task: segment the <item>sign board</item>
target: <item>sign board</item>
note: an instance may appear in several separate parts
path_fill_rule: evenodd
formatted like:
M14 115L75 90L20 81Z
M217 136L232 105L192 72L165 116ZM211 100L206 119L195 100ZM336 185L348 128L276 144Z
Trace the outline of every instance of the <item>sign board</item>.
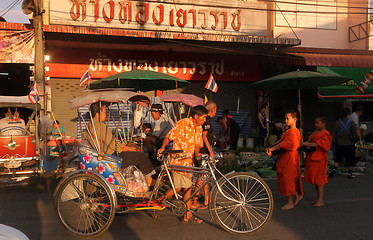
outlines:
M159 32L161 37L166 33L190 33L206 35L266 36L267 30L267 18L266 3L253 0L247 0L243 1L235 0L226 1L206 0L191 0L138 1L108 0L60 0L58 1L50 1L50 24L61 25L68 25L101 28L107 28L148 31L155 31Z
M104 49L57 48L48 48L46 54L49 55L51 60L46 64L49 69L47 73L48 77L65 78L80 78L89 67L92 79L99 79L122 72L129 71L136 69L157 71L185 80L207 81L211 72L217 81L257 81L261 79L261 67L257 57L245 55L240 56L240 61L237 61L237 55L229 55L184 53L139 51L123 51Z

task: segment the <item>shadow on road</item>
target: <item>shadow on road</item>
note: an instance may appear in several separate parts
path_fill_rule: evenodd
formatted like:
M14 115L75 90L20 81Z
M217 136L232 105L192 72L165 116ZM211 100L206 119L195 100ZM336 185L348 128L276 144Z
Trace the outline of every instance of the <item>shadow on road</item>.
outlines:
M65 229L58 217L54 204L53 193L57 183L55 179L51 177L40 178L38 177L25 186L25 184L12 186L8 186L0 188L0 223L11 226L18 229L27 235L31 239L47 240L72 239L81 239L74 236ZM123 236L123 228L126 235L131 237L128 239L140 239L137 235L126 223L125 219L115 216L112 226L105 232L95 238L89 239L103 239L107 240L116 239L121 239L120 236ZM119 228L121 232L117 233L115 228Z

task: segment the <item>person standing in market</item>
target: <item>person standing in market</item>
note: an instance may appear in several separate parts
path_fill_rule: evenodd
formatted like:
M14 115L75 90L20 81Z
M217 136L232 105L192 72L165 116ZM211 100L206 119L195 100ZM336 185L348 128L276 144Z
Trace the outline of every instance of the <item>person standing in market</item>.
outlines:
M213 101L208 101L205 105L205 106L208 111L208 112L205 123L202 126L203 131L202 134L203 143L204 147L200 149L200 153L205 154L209 154L211 158L215 156L214 150L213 152L212 146L215 145L216 141L217 141L217 137L216 133L212 127L211 123L211 119L216 115L217 108L217 104ZM205 185L203 189L204 193L204 206L200 206L199 209L206 209L208 205L209 201L209 184ZM203 176L197 179L197 188L203 184L203 180L206 176ZM200 194L199 191L194 198L194 201L198 201L198 198Z
M351 114L350 118L359 128L360 122L359 124L359 119L362 115L364 111L364 109L359 105L357 105L354 112Z
M335 157L336 157L332 171L329 173L329 177L332 177L338 173L337 167L341 164L346 160L348 171L347 178L351 179L356 178L352 171L355 164L355 143L357 140L361 141L362 137L360 131L354 121L352 121L350 117L352 111L348 108L343 108L341 118L336 121L335 126L334 132L335 146L336 147L335 152ZM354 137L357 136L357 139Z
M240 127L238 123L233 119L231 115L229 115L229 110L223 110L222 114L222 118L223 117L219 123L221 123L223 127L223 130L227 132L227 141L230 150L235 150L237 149L237 145L240 132Z
M276 168L278 183L278 190L280 195L287 196L288 200L286 204L280 208L283 210L288 210L294 208L303 197L302 179L301 175L300 166L300 158L297 149L299 148L301 139L300 131L296 128L296 124L298 116L297 111L291 110L286 113L285 118L285 124L290 127L282 136L278 144L273 145L273 146L266 149L266 153L271 157L273 151L281 149L283 150L278 156L276 164Z
M327 175L328 156L328 152L331 148L332 142L331 134L325 129L326 123L326 117L322 115L315 117L315 126L316 130L312 133L307 142L302 142L301 145L315 149L307 154L305 169L304 180L314 185L316 192L317 196L316 200L312 201L314 207L320 207L324 206L324 185L328 182Z
M258 129L259 145L265 146L265 140L268 135L268 125L270 121L269 120L267 117L265 112L267 108L267 105L264 105L260 107L258 115Z
M360 128L360 118L362 115L364 111L363 107L362 107L359 105L358 104L355 108L355 111L351 114L350 119L357 125L358 129L359 132L360 130L360 135L363 135L363 131ZM361 141L360 144L362 144Z

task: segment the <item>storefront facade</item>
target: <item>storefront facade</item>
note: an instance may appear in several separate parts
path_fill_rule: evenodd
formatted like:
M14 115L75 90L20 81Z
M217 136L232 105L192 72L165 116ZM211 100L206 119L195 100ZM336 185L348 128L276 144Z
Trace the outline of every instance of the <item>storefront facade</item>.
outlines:
M76 126L76 113L69 109L69 101L87 87L79 87L79 80L88 68L93 81L121 72L136 69L157 71L174 76L192 83L184 92L211 99L217 102L220 108L237 112L250 111L254 117L257 109L256 91L249 88L248 83L261 80L263 70L268 70L268 65L275 63L277 49L300 44L300 40L268 37L267 5L259 1L235 1L229 2L203 1L164 1L160 2L128 1L97 1L45 0L44 5L46 12L43 16L44 23L45 53L50 57L46 64L47 83L51 98L51 110L59 121L65 126L68 135L75 136ZM220 88L217 93L208 92L204 87L211 73ZM250 122L250 126L254 125L254 118ZM3 24L5 29L10 24Z

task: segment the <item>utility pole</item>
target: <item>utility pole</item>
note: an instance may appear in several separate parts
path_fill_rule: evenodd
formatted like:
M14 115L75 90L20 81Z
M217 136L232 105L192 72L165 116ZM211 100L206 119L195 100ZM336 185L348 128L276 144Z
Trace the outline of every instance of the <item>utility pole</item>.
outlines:
M34 0L35 7L34 14L34 18L33 22L35 37L34 35L35 53L35 80L38 86L38 88L42 90L44 92L40 94L44 96L45 76L45 61L44 57L45 53L44 46L43 21L43 15L44 11L42 7L42 0ZM46 109L44 108L44 112L46 115ZM44 98L43 102L46 102ZM47 105L44 103L44 107Z
M40 91L40 96L42 96L43 111L44 115L47 115L47 96L45 86L45 46L43 28L43 14L44 12L42 0L33 0L35 8L34 11L34 17L33 21L34 31L35 57L34 61L35 61L34 67L35 71L35 80ZM47 150L46 144L47 140L46 132L43 137L43 153L46 154L46 148Z

